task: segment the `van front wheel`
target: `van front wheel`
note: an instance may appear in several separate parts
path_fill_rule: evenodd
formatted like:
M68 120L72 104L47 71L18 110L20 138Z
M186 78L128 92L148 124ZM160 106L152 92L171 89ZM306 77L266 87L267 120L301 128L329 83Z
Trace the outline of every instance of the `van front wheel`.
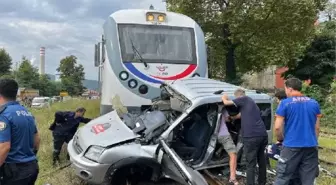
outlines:
M149 167L132 165L133 166L122 167L124 168L119 169L114 173L113 177L111 177L109 185L182 185L178 183L169 179L163 179L158 182L154 182L150 180L152 176L153 172L153 169Z

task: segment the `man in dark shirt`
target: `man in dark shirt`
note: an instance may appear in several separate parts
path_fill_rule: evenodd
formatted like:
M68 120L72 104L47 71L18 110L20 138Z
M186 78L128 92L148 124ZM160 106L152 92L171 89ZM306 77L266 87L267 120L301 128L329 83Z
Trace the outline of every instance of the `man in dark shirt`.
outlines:
M237 89L234 94L237 99L229 100L227 94L224 94L222 98L224 105L233 105L237 106L240 110L240 114L237 116L241 118L241 133L243 138L244 150L246 156L247 164L247 185L255 185L255 172L256 164L258 163L259 168L258 185L266 185L266 163L265 148L268 143L268 137L266 129L262 119L260 109L251 97L245 96L245 91L241 89Z
M59 155L62 147L64 143L67 143L72 139L78 128L80 123L87 123L91 121L91 119L83 117L86 111L86 109L82 107L78 109L74 112L68 111L62 112L60 111L55 113L55 118L49 129L52 131L53 137L54 146L53 155L53 165L55 165L57 161L58 163L59 161Z

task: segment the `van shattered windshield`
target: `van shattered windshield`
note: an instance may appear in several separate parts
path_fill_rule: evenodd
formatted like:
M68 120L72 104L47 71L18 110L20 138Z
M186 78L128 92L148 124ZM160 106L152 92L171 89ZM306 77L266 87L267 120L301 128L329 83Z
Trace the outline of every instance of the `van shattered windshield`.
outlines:
M192 28L187 28L167 26L157 25L146 25L124 24L118 24L119 32L119 39L121 48L122 58L124 62L134 62L134 46L144 60L149 63L165 63L188 64L197 64L196 56L195 41L195 37L194 32Z

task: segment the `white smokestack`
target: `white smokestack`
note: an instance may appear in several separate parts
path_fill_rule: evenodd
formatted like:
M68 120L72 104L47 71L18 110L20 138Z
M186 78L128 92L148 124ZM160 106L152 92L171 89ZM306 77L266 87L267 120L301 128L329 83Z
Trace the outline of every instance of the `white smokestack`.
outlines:
M41 75L45 74L45 47L41 47L40 50L40 63L39 72Z

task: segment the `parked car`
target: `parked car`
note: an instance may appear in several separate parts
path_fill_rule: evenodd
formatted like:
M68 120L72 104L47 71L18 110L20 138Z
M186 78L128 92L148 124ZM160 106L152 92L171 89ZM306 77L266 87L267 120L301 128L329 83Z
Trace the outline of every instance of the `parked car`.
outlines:
M33 98L31 106L33 108L45 108L50 106L50 97L36 97L34 98Z
M118 117L117 111L113 111L93 120L79 129L68 145L68 150L72 164L77 176L91 184L124 185L128 184L135 185L140 181L147 185L164 180L169 179L171 184L190 185L207 185L206 181L199 171L205 169L224 168L228 163L228 155L217 142L217 135L220 125L221 109L226 108L230 113L239 112L238 108L231 106L225 108L221 99L223 90L233 99L233 92L239 87L227 83L199 77L195 77L163 84L161 87L162 91L160 98L154 100L152 108L143 112L139 115L126 114ZM269 142L272 142L272 111L273 101L269 95L246 89L246 94L255 100L260 108L269 136ZM233 137L238 149L238 161L241 162L242 154L242 143L238 133L240 129L240 119L234 126L229 128L231 133L236 133L237 137Z
M61 101L61 97L59 96L53 96L52 99L53 104L54 103L59 102Z

